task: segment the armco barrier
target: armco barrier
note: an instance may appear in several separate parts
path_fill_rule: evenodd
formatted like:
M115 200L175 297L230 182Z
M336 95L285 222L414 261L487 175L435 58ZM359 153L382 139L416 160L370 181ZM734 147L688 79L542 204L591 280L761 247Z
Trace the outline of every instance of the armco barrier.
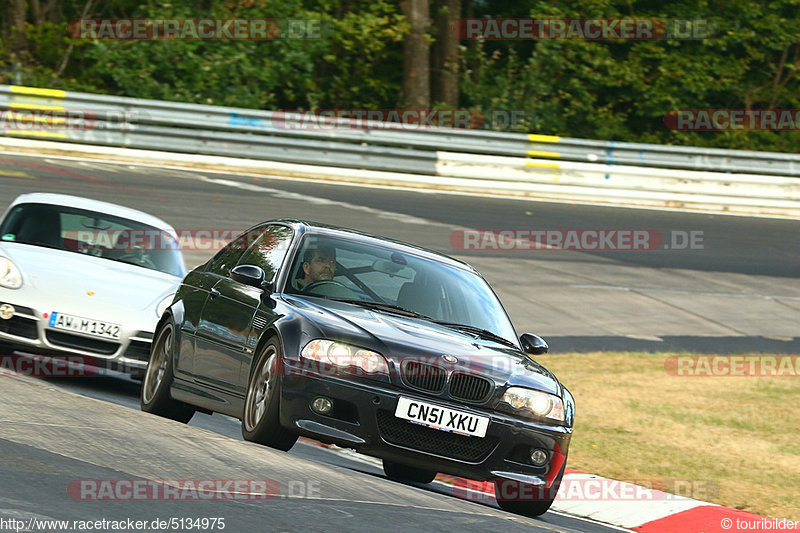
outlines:
M247 165L253 172L341 180L343 174L333 168L351 169L346 181L393 184L406 186L566 200L800 217L800 155L666 146L563 138L545 135L430 128L404 130L373 122L357 129L346 119L324 119L321 123L341 128L295 129L296 114L150 100L0 85L0 110L7 117L36 113L48 115L56 125L65 117L80 115L86 118L82 128L12 127L4 120L3 137L61 142L61 152L97 158L97 154L86 145L149 151L135 157L141 162L174 164L182 159L156 153L171 152L215 157L202 159L216 171L244 166L234 160L261 160L262 165ZM30 152L46 145L0 139L0 150ZM103 150L104 159L117 159L113 151ZM47 153L59 152L49 142Z

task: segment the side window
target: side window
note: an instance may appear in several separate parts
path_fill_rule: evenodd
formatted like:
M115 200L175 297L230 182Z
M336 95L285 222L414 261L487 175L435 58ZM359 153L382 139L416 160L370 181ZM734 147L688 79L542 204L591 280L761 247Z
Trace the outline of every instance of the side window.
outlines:
M228 276L230 269L237 265L240 258L245 252L261 235L266 227L262 226L247 231L237 237L230 243L217 253L212 259L206 271L221 276Z
M242 255L237 264L241 265L246 264L258 266L264 270L266 280L271 280L280 266L288 250L293 234L291 228L280 225L272 225L267 227L254 244Z

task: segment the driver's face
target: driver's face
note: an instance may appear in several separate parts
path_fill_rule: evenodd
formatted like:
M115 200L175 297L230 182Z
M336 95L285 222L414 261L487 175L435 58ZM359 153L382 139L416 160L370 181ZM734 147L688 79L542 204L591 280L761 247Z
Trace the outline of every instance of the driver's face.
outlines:
M334 278L335 264L335 258L325 253L316 253L312 261L303 263L303 267L307 284L319 281L330 280Z

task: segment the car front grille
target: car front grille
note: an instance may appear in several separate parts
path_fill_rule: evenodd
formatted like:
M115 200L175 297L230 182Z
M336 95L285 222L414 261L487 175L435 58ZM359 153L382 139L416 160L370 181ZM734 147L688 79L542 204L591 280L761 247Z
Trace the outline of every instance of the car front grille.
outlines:
M447 376L447 371L440 367L422 362L409 360L403 362L401 375L404 382L411 387L429 392L438 393L443 390Z
M33 310L30 308L25 307L12 304L8 304L13 306L16 314L23 314L31 316L36 316ZM7 302L0 302L0 306L1 305L7 304Z
M434 429L412 423L396 417L390 411L378 410L377 417L379 431L383 440L390 444L451 459L474 463L482 462L496 447L499 440L495 437L487 436L482 438L466 436Z
M485 378L460 372L456 372L451 375L449 385L449 393L451 397L462 400L475 402L485 400L494 387L492 382Z
M0 319L0 332L21 337L32 339L38 338L38 334L36 320L34 320L19 316L14 316L9 319Z
M454 399L471 402L485 402L494 389L494 383L487 378L460 371L451 372L447 369L430 363L412 360L406 360L401 363L401 379L408 386L415 389L435 394L441 394L447 386L447 394Z
M129 345L125 353L126 358L145 362L149 361L150 355L151 343L148 342L132 340Z
M91 352L104 355L111 355L115 353L119 347L119 343L90 338L52 330L46 330L45 334L47 339L51 344L67 348Z

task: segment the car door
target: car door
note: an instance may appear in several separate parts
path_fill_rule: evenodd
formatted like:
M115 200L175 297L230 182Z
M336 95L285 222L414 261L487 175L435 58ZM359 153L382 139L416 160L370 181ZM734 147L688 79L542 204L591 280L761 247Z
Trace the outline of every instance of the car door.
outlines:
M230 276L232 266L248 264L261 267L265 272L265 280L272 280L285 254L292 232L287 226L271 225L259 228L257 238L248 237L248 241L252 243L238 259L235 265L228 265L216 271L219 280L212 288L202 312L197 334L197 350L195 360L195 373L197 379L207 384L238 394L244 394L245 388L239 379L242 363L251 359L253 347L249 345L248 340L254 316L259 307L263 293L261 289L234 281Z
M230 271L238 262L252 243L256 241L266 226L257 226L234 239L209 262L205 274L205 282L208 290L197 318L192 369L195 380L218 387L229 389L232 383L231 372L238 374L239 361L234 357L231 361L231 353L222 347L231 344L231 338L237 338L236 327L245 327L250 323L247 314L247 305L242 309L236 309L236 296L226 289L226 298L221 298L220 284L225 280L229 280ZM225 318L225 313L236 312L236 317ZM230 328L225 332L219 331L226 326ZM244 326L237 326L244 320Z
M208 263L191 271L183 280L175 296L183 303L183 314L181 323L179 324L181 332L179 348L176 363L176 376L186 379L192 379L194 372L195 340L201 314L211 289L219 280L207 271ZM218 258L215 256L212 262Z

